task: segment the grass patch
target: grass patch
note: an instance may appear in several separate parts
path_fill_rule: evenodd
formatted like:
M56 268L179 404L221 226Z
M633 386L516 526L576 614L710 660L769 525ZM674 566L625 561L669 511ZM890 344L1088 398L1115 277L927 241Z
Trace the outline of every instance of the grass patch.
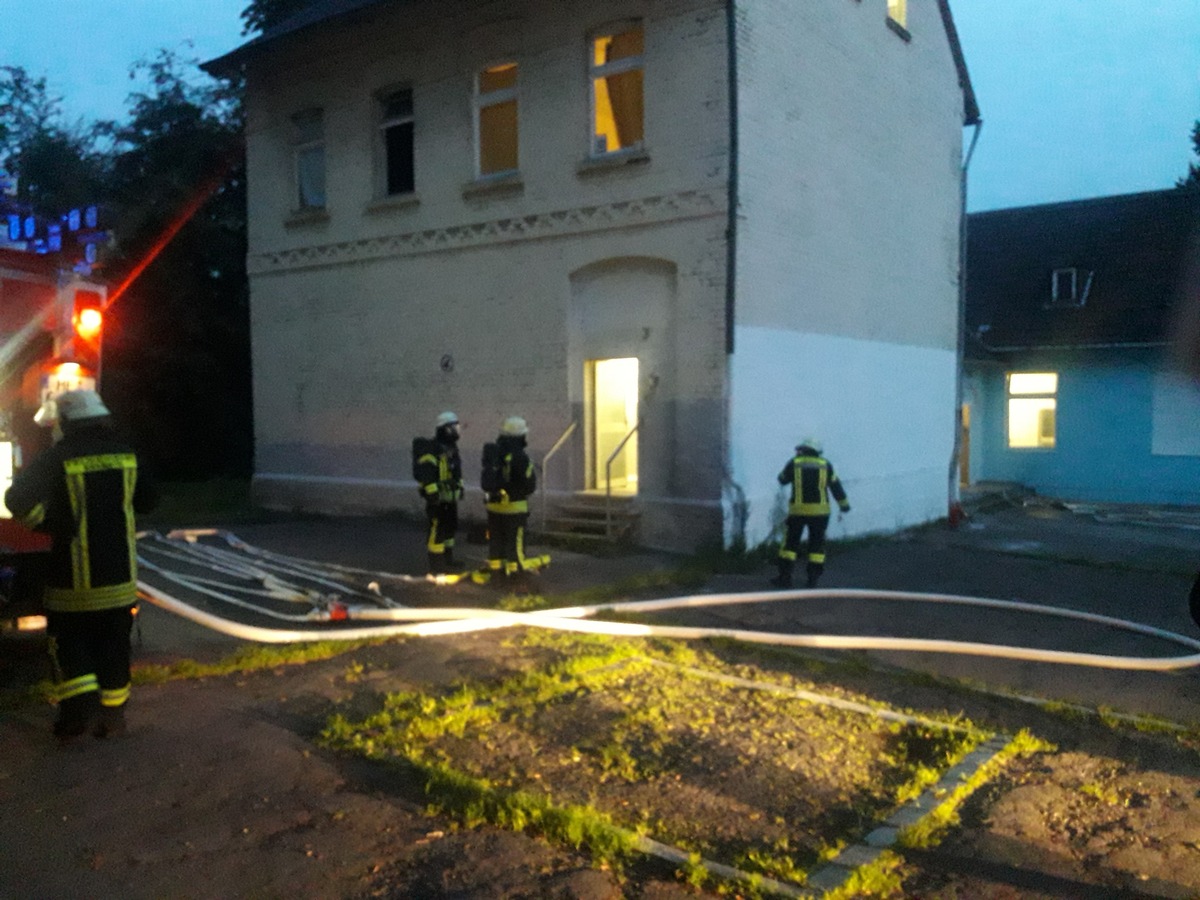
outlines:
M159 665L144 665L135 667L132 673L132 684L157 684L175 680L217 677L235 674L244 674L276 668L287 665L296 665L331 659L347 652L385 642L390 639L355 641L326 641L271 645L250 645L240 648L229 656L215 663L201 663L190 659L180 660L169 666Z
M770 673L772 691L746 686L739 678L765 685L766 673L751 665L729 666L705 651L668 642L529 633L530 648L549 652L546 665L494 684L468 683L444 694L409 692L387 695L382 710L358 722L334 715L321 737L326 746L390 763L412 777L438 810L472 824L482 822L539 833L590 851L597 863L622 868L641 834L681 849L694 861L680 872L691 882L710 878L704 859L730 865L752 876L803 884L808 871L860 836L889 811L915 797L976 745L984 734L955 719L946 723L899 723L789 695L788 690L821 691L820 687L779 672ZM704 668L699 674L678 665Z

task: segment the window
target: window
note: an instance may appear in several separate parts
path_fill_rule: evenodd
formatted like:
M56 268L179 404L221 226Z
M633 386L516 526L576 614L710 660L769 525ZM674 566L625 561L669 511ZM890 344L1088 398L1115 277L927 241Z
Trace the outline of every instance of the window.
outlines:
M1083 306L1090 291L1094 272L1089 271L1085 273L1081 272L1075 268L1060 268L1052 270L1051 279L1051 305L1074 306Z
M592 40L589 73L592 86L592 156L641 147L643 139L643 66L644 38L642 24L636 23L596 37Z
M414 164L414 133L413 94L410 88L392 91L380 98L380 120L379 127L382 149L383 170L382 185L386 197L414 192L415 187Z
M325 157L323 114L321 109L310 109L292 116L294 131L294 159L297 205L300 210L321 210L326 206Z
M902 26L907 27L906 8L907 4L907 0L887 0L888 12L889 18Z
M518 68L516 63L505 63L484 69L477 74L475 96L477 152L477 175L481 177L517 171L518 167L518 127L517 86Z
M1057 373L1008 373L1008 447L1013 448L1054 448L1056 439L1056 409Z

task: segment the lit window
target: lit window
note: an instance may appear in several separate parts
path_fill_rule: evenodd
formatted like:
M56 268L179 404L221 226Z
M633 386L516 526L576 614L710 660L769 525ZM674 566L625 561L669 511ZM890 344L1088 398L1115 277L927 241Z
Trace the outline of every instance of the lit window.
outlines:
M414 126L412 90L406 88L389 93L380 99L380 122L379 127L382 149L383 171L383 187L386 197L413 192L415 187L414 166Z
M1056 436L1056 409L1057 373L1008 373L1008 447L1013 448L1054 448Z
M319 108L297 113L292 119L294 130L294 162L298 209L324 209L326 203L325 174L325 155L323 113Z
M907 0L888 0L888 17L902 26L907 26L906 10Z
M518 124L517 87L518 67L514 62L485 68L477 74L475 95L477 151L477 175L484 176L513 172L518 169Z
M592 86L592 155L596 156L641 146L643 139L643 66L644 38L642 25L639 23L593 38L590 65L590 78Z

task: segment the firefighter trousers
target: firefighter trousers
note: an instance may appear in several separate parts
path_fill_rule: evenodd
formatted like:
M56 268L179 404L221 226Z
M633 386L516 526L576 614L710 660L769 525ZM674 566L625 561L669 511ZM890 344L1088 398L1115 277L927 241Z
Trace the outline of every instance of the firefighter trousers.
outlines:
M781 580L790 581L793 568L798 557L801 542L806 529L808 536L806 570L808 587L814 587L823 571L825 559L825 541L830 515L811 516L789 515L786 522L786 532L784 541L779 551L778 564Z
M67 734L82 733L101 712L122 710L130 694L131 651L129 646L135 608L131 605L102 610L81 612L49 611L47 617L49 648L56 683L55 690L59 704L59 717L55 728Z
M427 548L429 559L429 569L431 574L438 574L454 564L454 550L458 525L458 511L456 502L435 502L427 505L426 512L428 525L427 538Z
M521 572L536 571L549 562L549 556L526 557L525 552L525 536L529 513L500 513L488 511L489 550L487 567L491 574L515 575Z

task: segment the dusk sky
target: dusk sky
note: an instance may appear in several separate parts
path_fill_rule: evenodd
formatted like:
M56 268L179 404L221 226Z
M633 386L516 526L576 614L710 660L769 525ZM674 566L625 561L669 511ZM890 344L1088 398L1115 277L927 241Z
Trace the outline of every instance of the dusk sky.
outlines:
M1184 175L1193 157L1189 132L1200 115L1200 0L950 0L984 122L970 169L969 208L978 210L1166 188ZM126 96L138 86L127 75L130 64L164 47L201 60L220 55L242 42L240 13L248 0L0 0L0 64L24 66L32 76L45 76L72 119L124 118ZM838 2L842 0L792 0L798 3ZM885 0L864 0L879 5L882 15ZM935 0L909 0L911 5Z

